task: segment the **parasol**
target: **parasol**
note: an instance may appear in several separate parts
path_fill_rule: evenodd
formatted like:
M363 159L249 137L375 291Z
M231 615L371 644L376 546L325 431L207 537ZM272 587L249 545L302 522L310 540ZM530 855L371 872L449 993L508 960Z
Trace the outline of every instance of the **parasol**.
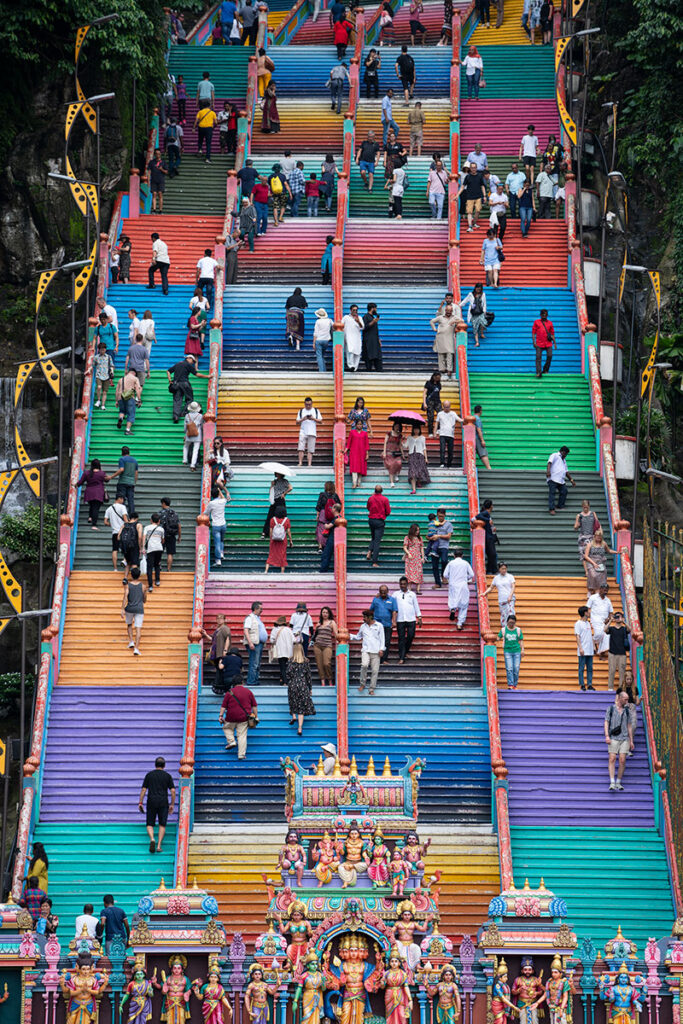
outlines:
M267 472L281 474L289 479L297 475L295 471L281 463L267 461L259 464L258 469Z
M402 423L419 424L425 424L425 419L418 413L408 410L397 410L388 416L389 420L397 421Z

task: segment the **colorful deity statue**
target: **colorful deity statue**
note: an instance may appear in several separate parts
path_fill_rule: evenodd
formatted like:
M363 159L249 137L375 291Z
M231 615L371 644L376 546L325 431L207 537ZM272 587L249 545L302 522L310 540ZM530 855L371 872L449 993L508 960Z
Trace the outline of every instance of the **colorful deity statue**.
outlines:
M356 885L359 871L363 869L364 865L363 853L364 849L364 843L359 830L355 822L351 822L348 833L345 838L338 840L336 844L339 861L338 873L343 883L342 888Z
M361 783L357 773L351 772L346 783L339 794L336 804L356 807L360 805L366 805L368 801L367 793Z
M339 950L341 965L330 968L329 961L330 952L329 947L325 954L323 971L327 988L332 990L341 991L341 1013L337 1014L340 1024L363 1024L365 1015L372 1013L368 994L379 990L383 974L383 967L380 952L376 950L375 965L366 962L369 953L367 939L362 933L345 933L341 939Z
M312 858L314 865L314 873L318 881L318 887L330 882L334 872L336 872L339 866L339 862L334 841L332 840L328 831L326 830L321 840L312 849Z
M534 965L531 957L523 957L521 963L521 974L515 980L512 987L512 995L516 1003L520 1018L520 1024L538 1024L538 1006L545 1000L545 988L542 981L542 971L537 977L534 972Z
M421 958L420 946L414 941L415 932L426 933L429 929L429 925L435 915L430 914L425 917L425 928L418 928L415 922L416 906L411 900L406 899L399 903L397 907L398 919L390 934L393 943L398 946L401 956L405 958L411 971L415 969Z
M571 989L570 984L564 973L560 956L556 955L553 959L551 965L551 976L545 987L545 997L549 1010L550 1024L567 1024L567 1010Z
M217 963L212 963L209 969L207 982L203 983L201 979L196 979L192 984L192 991L201 1004L202 1013L205 1024L230 1024L233 1016L232 1008L227 998L224 988L221 983L221 974Z
M277 986L265 983L263 969L259 963L255 962L249 968L248 975L250 980L245 992L244 1003L247 1012L253 1024L268 1024L270 1015L268 997L269 995L274 997L277 993Z
M161 987L156 980L156 971L151 980L147 978L143 962L136 961L132 979L125 988L120 1005L122 1017L124 1008L129 1002L127 1020L129 1024L147 1024L151 1020L152 1008L153 985L157 988Z
M405 851L401 844L397 844L392 854L389 867L390 879L390 883L392 887L392 895L402 897L404 893L404 888L410 874L410 865L405 859Z
M296 1010L300 1000L302 1004L302 1011L300 1024L321 1024L321 1019L323 1015L323 993L326 987L326 981L317 956L314 952L310 952L303 960L303 972L295 979L298 983L295 990L293 1002L293 1015L296 1020Z
M518 1012L511 999L511 991L508 983L508 967L502 959L497 969L492 989L491 1007L493 1024L506 1024L510 1015Z
M363 856L367 865L367 872L375 888L386 886L389 880L389 870L390 852L384 841L384 837L380 826L378 825L375 830L371 844L365 848Z
M428 838L424 844L420 844L419 839L416 832L412 831L407 834L406 846L403 852L405 861L410 865L411 874L416 874L420 871L425 871L425 866L424 858L431 843L431 838Z
M439 982L434 986L427 984L426 989L431 999L437 995L436 1024L455 1024L460 1018L462 1005L455 970L451 965L447 964L441 970Z
M162 1016L163 1024L184 1024L190 1018L190 1011L188 1006L191 990L191 984L189 979L185 974L187 959L182 955L174 955L169 958L170 975L168 977L162 971L162 990L164 997L164 1005Z
M388 958L388 968L384 973L382 981L385 991L385 1014L386 1024L405 1024L410 1019L413 1003L410 987L411 976L397 946L390 951Z
M279 853L278 863L280 868L284 871L288 871L290 875L296 874L297 884L300 888L303 883L303 875L306 865L306 854L299 840L298 833L294 830L289 830L287 834L285 844L281 849Z
M92 957L88 954L79 954L73 971L63 970L58 980L66 1006L66 1024L95 1024L98 1014L97 1001L108 984L109 976L107 971L95 972Z
M282 934L289 933L291 941L287 948L287 956L294 972L296 971L299 960L306 950L307 945L312 932L312 928L306 916L306 906L301 900L295 900L289 906L287 911L288 921L284 921L280 914L275 915Z
M607 1024L635 1024L636 1014L642 1010L642 1001L647 995L647 986L644 978L639 974L631 976L626 963L622 963L613 981L607 973L600 976L598 996L608 1004Z

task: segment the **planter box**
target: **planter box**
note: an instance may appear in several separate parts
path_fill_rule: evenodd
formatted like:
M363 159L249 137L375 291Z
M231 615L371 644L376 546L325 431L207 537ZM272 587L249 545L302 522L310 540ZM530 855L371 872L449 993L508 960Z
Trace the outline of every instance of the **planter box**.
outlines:
M584 280L586 296L593 298L599 298L602 278L602 267L600 261L592 258L584 258Z
M611 383L614 379L613 365L614 351L614 341L600 341L599 355L601 380ZM617 381L621 382L623 378L623 347L620 343L617 353Z
M617 435L615 439L615 472L618 480L624 480L633 481L635 472L635 457L636 441L635 437L630 437Z

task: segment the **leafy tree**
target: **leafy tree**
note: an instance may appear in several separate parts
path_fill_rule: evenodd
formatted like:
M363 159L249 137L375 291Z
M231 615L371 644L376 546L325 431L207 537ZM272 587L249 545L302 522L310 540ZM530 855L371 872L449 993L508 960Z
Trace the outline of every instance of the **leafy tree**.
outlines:
M24 561L37 563L39 558L40 515L39 506L36 502L27 505L20 515L5 514L0 519L0 549L8 550L19 556ZM54 507L46 504L44 508L44 551L47 555L55 549L57 538L57 513Z

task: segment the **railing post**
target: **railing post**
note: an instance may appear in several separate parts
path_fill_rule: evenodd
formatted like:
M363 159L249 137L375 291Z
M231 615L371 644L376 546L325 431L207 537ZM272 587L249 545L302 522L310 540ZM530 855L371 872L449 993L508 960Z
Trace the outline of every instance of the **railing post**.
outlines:
M344 336L341 323L335 322L333 330L333 358L335 390L334 463L336 492L342 499L342 515L340 523L334 530L334 557L337 605L338 640L336 650L337 716L337 750L342 772L348 774L350 763L348 741L349 636L346 599L347 567L347 532L344 511L344 459L346 432L343 399Z
M140 214L140 174L138 168L132 168L130 172L129 181L129 209L128 214L129 218L134 219L139 218Z

